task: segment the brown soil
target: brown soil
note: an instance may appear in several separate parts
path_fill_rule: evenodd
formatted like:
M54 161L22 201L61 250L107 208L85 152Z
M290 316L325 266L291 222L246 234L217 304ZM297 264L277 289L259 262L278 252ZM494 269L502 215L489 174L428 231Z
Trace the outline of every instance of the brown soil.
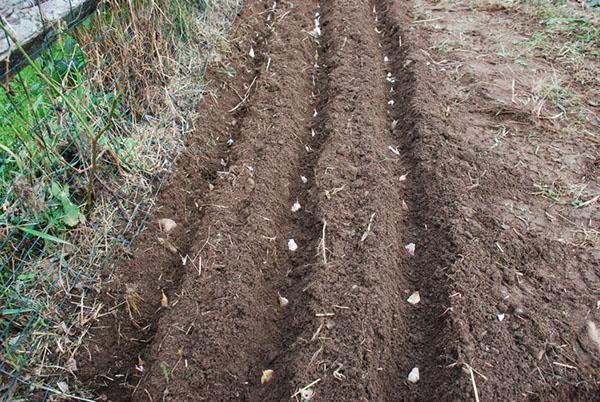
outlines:
M599 209L594 201L581 208L553 204L535 193L535 180L558 176L564 181L585 180L590 194L598 194L598 160L591 137L560 136L564 127L554 121L541 119L509 102L497 113L506 93L494 93L504 86L487 84L508 79L497 62L455 52L442 62L430 44L459 25L473 10L443 8L435 1L417 3L416 8L445 27L416 23L410 2L347 0L282 2L249 0L232 34L232 51L226 62L213 65L209 72L211 96L200 103L202 127L192 136L134 252L107 281L101 297L111 312L100 319L78 358L80 378L102 398L113 401L286 400L308 384L318 401L467 400L478 395L481 400L593 400L597 398L600 348L589 336L589 322L600 325L598 231ZM515 135L503 138L505 146L490 147L490 131L514 123L528 126L530 137ZM472 19L467 41L474 48L489 36L489 21ZM172 218L179 226L166 236L156 222L161 218ZM412 385L406 377L413 367L419 367L421 381ZM261 385L261 372L267 368L275 371L270 384ZM475 17L501 12L503 18L513 18L507 11L477 10ZM542 152L534 154L527 143L533 134ZM415 306L405 300L417 290L422 300ZM311 35L318 12L322 36ZM174 254L158 242L159 236L178 249ZM453 63L458 63L464 74L453 80ZM278 304L278 294L290 301L284 308ZM288 249L289 238L298 244L296 252ZM232 67L237 72L232 78L222 72ZM414 257L404 246L416 243ZM459 102L453 101L464 92L472 95ZM161 307L163 292L170 304ZM564 153L551 154L558 145ZM290 209L297 200L300 211Z

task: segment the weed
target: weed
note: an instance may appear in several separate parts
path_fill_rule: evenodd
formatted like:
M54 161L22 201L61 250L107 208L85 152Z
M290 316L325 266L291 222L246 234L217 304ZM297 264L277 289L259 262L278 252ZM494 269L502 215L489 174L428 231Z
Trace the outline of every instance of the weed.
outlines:
M562 85L557 79L553 79L550 83L546 83L537 94L538 98L548 100L560 111L565 114L574 106L577 105L577 100L574 94L567 88Z
M167 384L170 382L169 371L167 363L163 361L163 362L160 363L160 365L164 379Z

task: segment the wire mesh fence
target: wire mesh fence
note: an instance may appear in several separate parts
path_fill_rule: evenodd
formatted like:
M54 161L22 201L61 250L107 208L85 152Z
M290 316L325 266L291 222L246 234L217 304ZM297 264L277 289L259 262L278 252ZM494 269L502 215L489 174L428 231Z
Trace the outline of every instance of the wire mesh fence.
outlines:
M99 274L113 271L118 256L125 254L141 228L186 136L193 128L194 112L204 87L203 77L207 62L226 47L225 34L240 7L240 0L143 0L88 2L71 0L58 3L69 5L64 13L45 14L38 1L43 40L25 42L8 16L2 15L0 40L5 40L8 55L2 63L0 98L0 363L2 400L46 400L76 394L86 397L85 390L74 390L75 355L89 326L103 311L96 301Z

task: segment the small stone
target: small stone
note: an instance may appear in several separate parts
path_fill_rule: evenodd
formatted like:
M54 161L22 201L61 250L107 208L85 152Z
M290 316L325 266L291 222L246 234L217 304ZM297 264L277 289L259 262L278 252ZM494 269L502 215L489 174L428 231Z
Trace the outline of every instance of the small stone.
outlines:
M296 251L298 248L298 246L294 239L289 239L288 242L288 247L290 251Z

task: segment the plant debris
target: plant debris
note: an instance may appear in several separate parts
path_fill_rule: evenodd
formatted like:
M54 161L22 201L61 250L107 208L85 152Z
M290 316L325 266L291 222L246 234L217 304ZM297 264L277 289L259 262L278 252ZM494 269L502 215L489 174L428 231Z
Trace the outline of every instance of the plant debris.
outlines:
M175 255L178 254L178 250L171 242L166 239L159 237L158 236L157 240L160 245L161 245L170 252Z
M270 383L274 376L274 371L270 369L265 369L267 370L263 370L261 378L261 383L262 385L266 385Z
M161 291L162 295L161 300L161 307L164 308L168 308L169 306L169 300L167 296L164 291Z
M176 222L171 219L165 218L163 218L158 221L160 227L162 231L168 234L169 233L174 229L178 226L177 225Z

